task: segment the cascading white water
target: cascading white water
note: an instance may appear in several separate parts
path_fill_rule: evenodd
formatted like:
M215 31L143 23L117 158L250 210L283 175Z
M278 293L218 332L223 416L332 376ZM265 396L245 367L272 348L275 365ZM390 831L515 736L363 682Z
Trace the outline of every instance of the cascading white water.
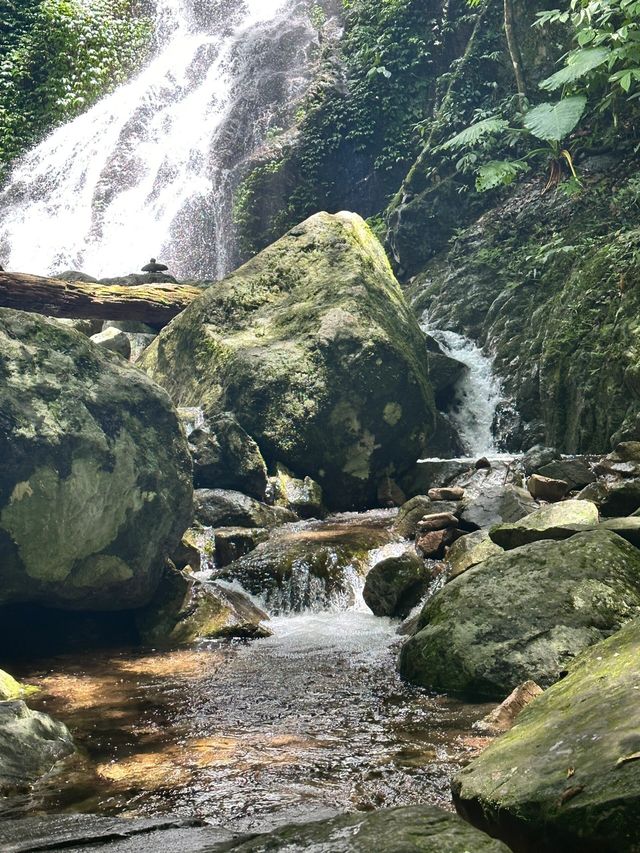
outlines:
M451 331L433 328L425 314L421 324L422 329L439 343L444 353L465 365L467 370L456 386L456 400L450 413L466 452L471 456L497 456L499 452L493 431L497 408L504 398L500 382L493 370L493 359L484 354L481 348L464 336Z
M220 147L243 149L247 144L245 126L236 129L240 138L229 143L229 134L239 123L234 115L231 129L224 125L241 97L261 111L244 119L259 141L268 128L269 116L283 91L269 92L258 105L254 85L242 85L245 67L284 28L284 17L298 8L291 0L247 0L209 4L203 26L202 11L190 7L190 0L157 0L156 30L160 46L158 53L135 79L117 89L80 117L57 129L19 162L0 196L0 257L10 269L48 275L64 269L82 269L98 277L122 275L136 271L152 254L165 259L178 277L216 278L228 271L227 247L230 227L229 193L225 183L229 168L217 154ZM297 65L284 85L303 87ZM302 60L291 45L293 66ZM297 26L305 26L302 12L298 13Z

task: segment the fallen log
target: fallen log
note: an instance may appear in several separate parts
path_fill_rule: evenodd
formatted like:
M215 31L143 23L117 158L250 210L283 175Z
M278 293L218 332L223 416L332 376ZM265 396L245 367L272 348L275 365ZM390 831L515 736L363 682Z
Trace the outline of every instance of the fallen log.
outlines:
M0 306L59 318L140 321L156 327L164 326L174 317L181 312L202 292L199 288L189 285L166 284L132 285L105 285L83 282L70 282L25 274L2 271L0 275Z

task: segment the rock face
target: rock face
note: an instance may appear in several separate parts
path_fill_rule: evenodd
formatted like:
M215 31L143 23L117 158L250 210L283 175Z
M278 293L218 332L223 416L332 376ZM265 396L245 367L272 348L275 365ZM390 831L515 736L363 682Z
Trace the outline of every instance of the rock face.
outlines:
M636 619L610 638L588 650L570 665L568 677L551 687L524 710L512 730L497 740L456 777L453 787L456 806L466 818L506 840L517 853L533 850L557 853L573 850L589 853L638 853L640 833L640 707L637 697L640 674L640 621Z
M0 702L0 794L4 795L28 789L30 784L49 771L57 762L75 751L72 739L66 727L62 723L55 721L45 714L31 710L20 700Z
M214 584L204 584L176 570L168 570L151 604L137 615L137 623L141 638L145 643L162 645L190 643L200 639L214 639L226 637L253 638L270 635L269 631L260 623L269 617L253 604L249 598L240 592L229 590Z
M159 581L166 556L176 547L191 518L191 464L185 438L168 395L141 373L117 357L94 346L85 336L36 315L1 309L0 322L0 602L31 602L76 609L125 609L143 606L151 597Z
M418 632L401 649L400 670L405 679L422 686L475 699L501 700L519 684L531 678L543 688L557 680L575 656L640 613L640 552L613 533L601 530L578 534L563 542L537 542L489 559L454 579L426 604L418 624Z
M297 520L297 516L292 512L282 507L271 507L239 492L220 489L199 489L194 493L195 511L196 520L204 526L219 527L271 528Z
M376 564L367 575L363 592L364 601L376 616L405 618L426 592L431 578L430 570L414 551L409 550L396 557L390 557Z
M188 437L194 465L194 484L197 489L209 488L237 490L259 500L264 500L268 483L266 466L256 442L245 432L232 414L223 413L205 422L203 427L192 430Z
M588 501L570 500L540 508L531 514L512 524L504 524L491 529L490 536L493 542L507 551L532 542L544 540L562 540L573 536L581 527L592 528L598 524L598 512L596 506Z
M194 301L148 348L141 363L151 377L164 386L180 406L201 405L208 414L231 410L245 430L255 438L268 464L279 462L320 482L330 508L353 508L375 501L377 481L386 474L406 471L425 451L436 420L423 335L403 296L380 245L360 217L345 212L334 216L322 212L303 223Z
M508 853L508 849L501 842L491 838L466 824L457 816L429 806L410 807L340 816L329 820L285 827L267 835L254 838L231 849L240 853L269 853L274 850L286 853L369 853L378 850L388 853L471 853Z

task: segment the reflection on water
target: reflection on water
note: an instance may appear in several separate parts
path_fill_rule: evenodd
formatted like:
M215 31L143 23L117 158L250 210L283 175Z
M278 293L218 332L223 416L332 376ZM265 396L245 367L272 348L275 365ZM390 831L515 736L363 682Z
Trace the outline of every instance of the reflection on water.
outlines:
M135 815L195 815L232 828L264 830L294 820L340 812L419 802L448 805L450 774L484 742L472 734L470 724L486 712L486 707L464 705L405 686L396 675L397 625L359 610L282 617L271 621L275 636L252 643L207 643L195 649L156 652L124 651L54 659L37 672L20 673L43 690L33 705L67 722L84 754L39 786L28 805L45 811L63 810ZM8 802L5 814L24 808L26 803Z

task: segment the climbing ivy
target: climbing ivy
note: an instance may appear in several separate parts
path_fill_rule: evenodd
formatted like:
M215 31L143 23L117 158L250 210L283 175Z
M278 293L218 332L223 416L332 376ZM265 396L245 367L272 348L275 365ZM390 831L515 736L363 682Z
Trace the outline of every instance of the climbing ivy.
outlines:
M77 115L124 80L145 60L152 33L151 19L136 15L130 0L42 0L38 4L27 0L9 0L4 11L0 39L0 172L10 161L60 123Z

